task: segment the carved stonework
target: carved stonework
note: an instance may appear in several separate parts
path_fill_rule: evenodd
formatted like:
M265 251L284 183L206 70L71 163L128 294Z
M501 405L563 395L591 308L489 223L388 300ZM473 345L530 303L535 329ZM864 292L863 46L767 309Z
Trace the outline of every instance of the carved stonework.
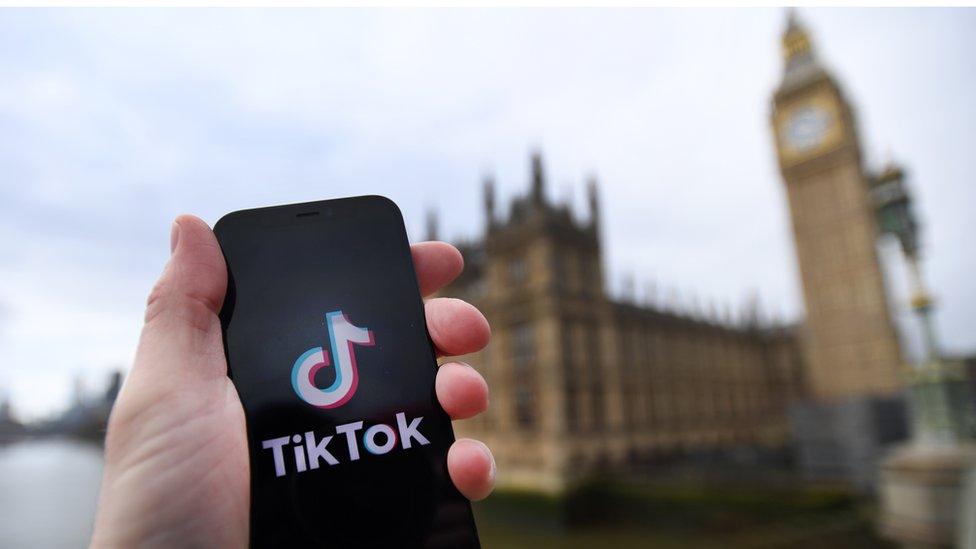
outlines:
M484 374L491 388L491 407L484 416L458 424L458 435L482 438L492 447L498 463L500 484L558 492L577 478L596 472L631 470L657 458L685 452L726 450L744 446L782 450L789 442L788 404L801 391L799 351L792 328L755 325L733 325L727 321L664 310L661 306L619 302L605 293L596 182L589 182L589 218L580 221L566 205L552 204L546 199L541 157L534 157L529 194L512 201L506 217L496 207L493 186L486 185L486 234L482 240L459 244L466 261L465 274L440 294L463 298L479 306L492 324L492 342L486 351L464 358Z

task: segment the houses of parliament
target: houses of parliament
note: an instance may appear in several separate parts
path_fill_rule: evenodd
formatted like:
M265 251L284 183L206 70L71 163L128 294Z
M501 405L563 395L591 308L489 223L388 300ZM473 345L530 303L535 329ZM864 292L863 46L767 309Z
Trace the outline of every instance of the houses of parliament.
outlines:
M547 198L545 169L540 155L532 156L528 192L500 208L491 179L484 183L485 234L478 241L459 244L466 263L465 272L441 294L462 298L481 308L493 327L492 343L485 350L466 359L484 375L492 389L491 404L484 416L458 424L459 435L481 438L494 449L501 485L556 491L590 473L619 471L661 457L744 448L786 448L794 439L790 407L801 400L829 404L851 397L899 394L902 361L875 246L879 235L869 189L876 177L864 169L852 111L839 86L818 61L807 32L792 16L783 35L784 75L773 97L770 120L789 206L807 316L797 325L771 325L757 321L730 322L617 299L606 293L601 245L601 210L597 182L588 182L588 213L583 217Z

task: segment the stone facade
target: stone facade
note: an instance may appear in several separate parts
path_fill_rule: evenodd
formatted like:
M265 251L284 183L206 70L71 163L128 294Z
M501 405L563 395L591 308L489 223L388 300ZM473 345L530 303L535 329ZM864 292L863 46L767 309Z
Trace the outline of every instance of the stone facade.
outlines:
M807 316L801 328L724 322L616 300L605 293L600 242L600 212L595 181L589 184L589 215L582 221L565 206L548 202L541 158L533 157L530 192L512 202L505 214L497 211L492 182L485 184L486 229L482 239L461 245L467 271L442 294L463 298L482 308L494 328L491 346L468 360L486 376L492 389L491 407L484 416L458 425L459 435L482 438L493 447L499 466L499 483L558 491L575 479L593 473L624 470L666 456L732 451L742 448L789 448L810 480L834 480L867 487L873 485L873 465L887 444L904 437L904 409L901 400L903 362L876 247L880 234L870 193L871 176L865 171L852 110L836 81L818 63L806 32L791 15L783 38L785 71L774 96L771 121L791 215Z
M838 402L852 396L891 396L903 389L901 349L888 307L886 290L876 247L880 235L870 194L870 176L865 173L852 109L834 79L820 66L805 30L791 17L783 39L785 66L782 81L773 98L772 124L776 138L779 163L787 192L807 313L802 340L805 363L805 382L813 399Z
M462 358L480 370L491 386L491 405L486 415L458 424L458 435L483 439L495 450L501 484L558 492L576 478L599 472L621 471L659 457L751 447L782 448L789 443L788 405L800 391L800 355L793 329L748 323L735 325L615 300L605 293L599 232L599 209L595 182L589 183L589 219L579 221L567 206L550 203L544 195L545 179L539 155L532 159L531 189L528 195L514 200L506 217L496 212L492 182L485 185L486 232L482 240L460 244L466 263L465 274L440 294L469 300L483 311L493 327L492 343L481 354Z

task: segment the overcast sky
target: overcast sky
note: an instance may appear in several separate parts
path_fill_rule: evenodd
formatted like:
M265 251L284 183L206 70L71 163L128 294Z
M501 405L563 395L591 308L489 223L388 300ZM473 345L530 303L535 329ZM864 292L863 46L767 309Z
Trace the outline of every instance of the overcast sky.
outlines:
M505 11L97 11L0 11L0 387L25 417L36 417L65 405L77 374L95 389L110 368L128 368L138 336L145 296L167 258L171 218L186 211L212 222L233 209L368 193L387 194L402 206L412 238L422 237L425 208L439 210L443 237L476 237L483 223L479 183L486 172L496 175L502 202L527 188L529 150L543 150L553 200L572 200L582 212L584 178L598 175L603 203L605 264L612 289L628 273L678 300L740 304L754 291L766 307L789 321L803 316L789 220L769 129L770 96L782 71L779 40L785 17L781 10ZM976 188L971 160L976 142L976 10L810 10L801 11L821 56L855 104L869 166L879 167L889 153L908 168L924 227L925 273L939 300L938 327L946 352L976 351L976 251Z

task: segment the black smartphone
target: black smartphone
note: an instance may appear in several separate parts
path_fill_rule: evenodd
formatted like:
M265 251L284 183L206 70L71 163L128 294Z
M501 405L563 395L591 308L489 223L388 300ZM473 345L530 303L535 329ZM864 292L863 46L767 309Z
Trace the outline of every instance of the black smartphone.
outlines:
M405 229L398 206L378 195L235 211L221 218L214 229L227 263L229 284L221 316L229 372L245 409L251 468L251 546L256 547L376 547L462 548L480 547L469 501L458 492L448 474L446 456L454 437L450 420L435 396L436 357L429 335Z

